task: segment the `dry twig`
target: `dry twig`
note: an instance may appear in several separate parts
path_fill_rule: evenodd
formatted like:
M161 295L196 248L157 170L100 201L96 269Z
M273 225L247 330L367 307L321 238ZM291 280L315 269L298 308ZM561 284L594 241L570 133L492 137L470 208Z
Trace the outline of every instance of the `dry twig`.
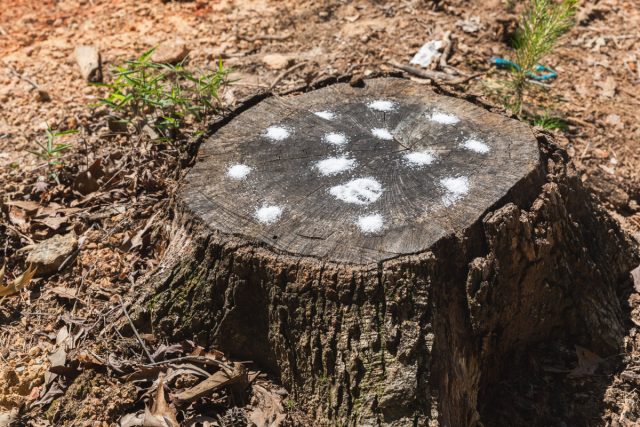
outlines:
M136 337L150 361L155 364L155 361L148 349L146 345L139 334L132 320L129 315L125 305L120 295L117 295L123 311Z
M272 83L269 88L271 92L279 82L292 72L297 69L307 64L307 61L303 61L288 68L278 75L274 81Z

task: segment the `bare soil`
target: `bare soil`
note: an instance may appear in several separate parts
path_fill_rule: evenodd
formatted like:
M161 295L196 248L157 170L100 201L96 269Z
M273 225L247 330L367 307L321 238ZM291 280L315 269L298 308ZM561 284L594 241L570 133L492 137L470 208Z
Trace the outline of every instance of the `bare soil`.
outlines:
M107 80L110 67L137 56L164 41L182 38L190 49L189 64L195 69L213 68L221 57L235 81L221 96L229 110L246 97L272 89L280 93L330 77L348 74L364 76L396 70L389 62L407 64L423 43L451 32L453 43L448 66L461 76L483 73L451 91L492 104L499 102L490 90L506 79L506 71L492 69L490 57L510 55L509 40L516 26L518 9L511 11L500 1L357 1L351 2L277 1L194 1L178 2L15 0L0 8L0 187L2 191L0 243L8 280L24 272L28 246L57 234L75 233L80 236L78 253L64 270L46 279L35 279L21 293L0 299L0 413L9 412L24 425L112 425L124 415L139 413L158 399L158 371L139 384L124 378L146 360L145 351L127 325L121 301L129 305L142 291L144 274L155 266L166 248L165 234L171 219L167 211L175 187L192 157L169 146L154 143L145 137L113 134L105 109L92 107L105 91L82 80L73 54L77 45L92 44L99 47ZM543 62L558 71L559 77L527 98L529 110L563 117L569 127L554 131L555 139L568 151L583 180L630 233L640 240L640 32L640 8L635 0L582 1L577 25L563 38L561 46ZM529 366L513 366L513 379L490 398L490 425L546 425L631 426L640 424L640 293L630 295L629 332L623 355L603 355L550 343L534 351ZM292 425L306 425L305 418L273 379L254 368L253 385L242 412ZM44 161L29 153L47 126L81 131L65 140L73 145L56 171L61 184L54 182ZM213 395L215 411L205 414L218 425L234 425L239 416L228 394ZM158 358L211 354L186 342ZM178 414L180 421L196 419L207 411L197 405ZM103 175L96 188L88 192L86 172L89 167ZM146 335L140 339L155 353L168 345ZM187 372L168 385L169 394L190 382ZM54 356L63 347L69 351L61 364Z

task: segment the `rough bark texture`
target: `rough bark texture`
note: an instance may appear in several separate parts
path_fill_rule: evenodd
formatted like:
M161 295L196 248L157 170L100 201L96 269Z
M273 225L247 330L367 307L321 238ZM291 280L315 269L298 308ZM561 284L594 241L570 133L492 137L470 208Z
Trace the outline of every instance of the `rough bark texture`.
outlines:
M172 239L165 258L151 280L155 287L137 315L151 319L156 331L175 340L194 337L201 344L214 346L238 358L249 359L278 376L297 401L321 422L333 425L414 425L475 426L481 419L481 396L504 377L501 365L524 354L536 342L562 338L602 352L616 350L626 330L622 296L630 285L629 272L638 261L637 248L583 187L563 152L540 134L541 171L501 200L470 228L442 239L428 251L364 266L279 254L267 246L210 230L183 205L177 205Z

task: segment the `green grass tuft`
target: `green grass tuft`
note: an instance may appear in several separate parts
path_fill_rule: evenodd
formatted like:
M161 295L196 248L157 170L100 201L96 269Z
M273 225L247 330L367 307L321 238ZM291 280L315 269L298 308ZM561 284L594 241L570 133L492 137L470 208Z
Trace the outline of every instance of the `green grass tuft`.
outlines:
M146 52L136 60L126 62L113 70L114 77L111 83L99 85L108 89L110 93L99 101L112 109L122 122L133 125L138 133L148 124L159 136L160 140L171 143L178 141L183 135L182 131L189 120L203 121L219 111L221 104L219 96L220 89L228 83L227 78L229 73L220 60L215 70L201 74L196 74L186 69L184 61L176 65L157 63L150 60L153 49Z
M57 170L63 167L62 154L71 148L70 144L59 142L59 138L69 135L78 133L78 130L54 131L47 123L47 127L45 131L45 141L34 140L34 144L38 147L34 150L28 150L28 152L45 161L51 176L58 184L60 183L58 177Z
M531 121L533 125L542 127L542 128L550 130L561 130L563 131L568 129L568 125L566 121L562 118L550 115L546 112L545 114L533 117Z

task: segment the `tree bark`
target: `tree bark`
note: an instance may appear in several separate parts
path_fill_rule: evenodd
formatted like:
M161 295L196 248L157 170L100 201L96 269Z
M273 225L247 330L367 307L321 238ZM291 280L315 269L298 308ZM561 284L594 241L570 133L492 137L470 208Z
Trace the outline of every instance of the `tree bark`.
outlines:
M174 340L195 339L198 343L218 348L236 358L252 360L278 377L299 403L320 423L344 425L410 425L475 426L481 421L481 396L508 374L500 369L505 362L523 356L534 343L560 338L603 352L618 348L626 330L623 300L631 284L628 273L638 262L638 249L581 183L565 152L551 142L548 135L538 134L539 164L473 222L440 238L424 250L362 264L279 251L267 242L215 229L185 198L176 202L171 239L165 258L150 279L152 290L141 305L137 316L151 320L155 332Z

